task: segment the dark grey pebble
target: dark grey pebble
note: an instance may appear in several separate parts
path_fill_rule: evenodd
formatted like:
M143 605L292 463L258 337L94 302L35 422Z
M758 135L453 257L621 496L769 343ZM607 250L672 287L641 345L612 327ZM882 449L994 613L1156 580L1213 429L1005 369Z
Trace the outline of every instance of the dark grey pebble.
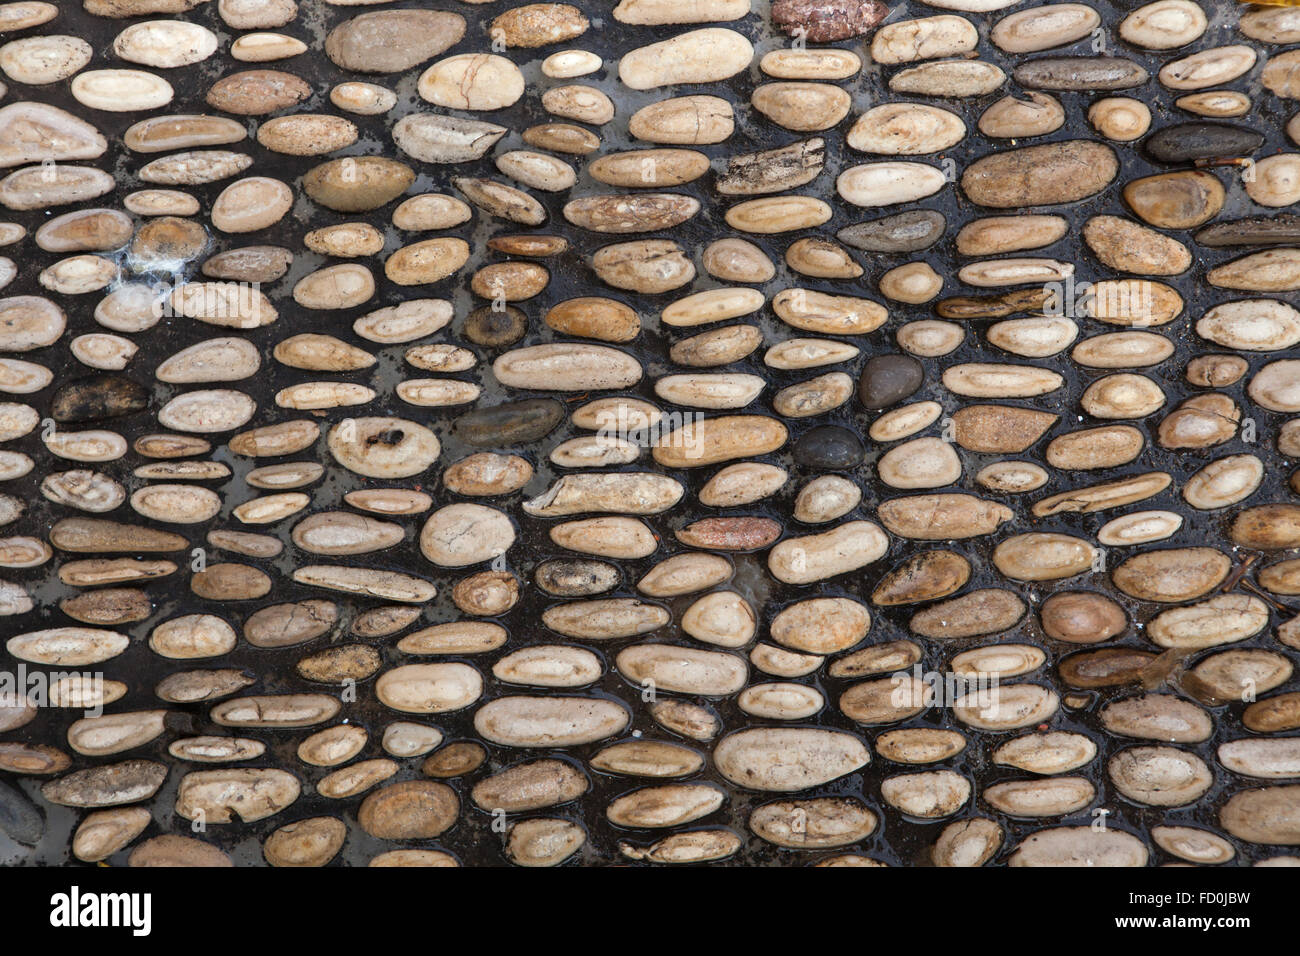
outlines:
M29 846L33 846L39 843L44 833L44 819L37 807L22 793L6 784L0 783L0 829L17 843Z
M1300 215L1281 213L1271 216L1258 216L1210 224L1198 230L1194 235L1195 243L1209 247L1261 246L1266 245L1292 245L1300 243Z
M51 404L51 415L57 423L79 423L119 417L141 411L148 407L149 391L137 382L120 375L99 375L72 381L59 388L54 394Z
M1104 91L1126 89L1142 85L1148 78L1148 71L1135 61L1119 57L1079 57L1061 56L1035 59L1017 66L1013 73L1015 80L1024 88L1065 91L1100 90Z
M1225 123L1191 122L1164 127L1149 136L1144 145L1145 152L1154 160L1165 163L1183 163L1197 160L1242 157L1248 156L1263 144L1265 136L1253 130Z
M873 357L865 364L859 384L859 397L866 408L874 410L883 409L902 401L917 391L924 382L924 368L921 362L913 357L900 354L887 354Z
M807 431L796 440L793 450L794 460L805 468L818 471L841 471L853 468L860 464L865 456L865 445L855 432L841 426L823 425Z
M575 597L603 593L618 585L619 574L615 566L600 561L586 560L553 559L542 562L535 570L535 580L538 586L550 594L563 597Z
M941 238L947 224L943 213L932 210L913 210L845 227L837 232L837 238L848 246L865 251L889 253L908 253L926 249Z
M478 345L491 348L505 347L520 341L527 331L528 321L526 314L516 307L508 306L500 310L485 306L473 310L466 318L464 329L465 338Z
M564 418L566 412L562 403L553 399L529 399L471 411L459 417L452 428L456 437L472 445L483 447L499 447L526 443L538 440L551 432Z

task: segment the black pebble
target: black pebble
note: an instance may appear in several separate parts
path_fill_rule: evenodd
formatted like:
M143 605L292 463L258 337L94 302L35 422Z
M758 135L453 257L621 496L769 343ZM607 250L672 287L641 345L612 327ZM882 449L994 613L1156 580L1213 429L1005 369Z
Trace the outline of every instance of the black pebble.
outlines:
M883 409L902 401L917 391L924 382L924 368L921 362L913 357L896 353L876 356L870 359L864 367L859 386L859 395L862 402L868 409L876 410Z
M866 446L855 432L841 426L825 425L811 429L799 437L795 443L793 453L795 461L803 467L818 471L841 471L854 468L864 460Z
M67 423L85 422L125 416L148 408L150 392L138 383L121 375L101 375L88 377L67 383L56 391L51 401L51 414L56 422Z
M454 423L453 430L457 438L475 446L505 446L527 443L541 439L559 425L565 415L564 405L555 399L529 399L471 411L459 417Z
M1149 157L1161 163L1184 163L1204 159L1247 157L1263 144L1265 136L1251 129L1224 123L1190 122L1164 127L1151 134L1145 142L1144 148Z

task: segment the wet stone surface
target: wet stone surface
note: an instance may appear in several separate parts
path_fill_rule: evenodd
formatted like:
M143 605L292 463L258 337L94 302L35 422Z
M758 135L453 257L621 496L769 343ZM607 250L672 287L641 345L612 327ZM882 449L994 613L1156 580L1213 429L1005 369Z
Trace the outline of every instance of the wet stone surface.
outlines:
M0 672L39 676L30 698L0 690L0 862L138 865L1040 865L1253 864L1294 855L1299 839L1300 480L1300 238L1294 28L1268 9L1186 0L964 10L870 0L640 0L394 9L339 3L86 0L43 20L2 2L0 154ZM992 707L969 688L930 699L924 685L952 673L993 683Z

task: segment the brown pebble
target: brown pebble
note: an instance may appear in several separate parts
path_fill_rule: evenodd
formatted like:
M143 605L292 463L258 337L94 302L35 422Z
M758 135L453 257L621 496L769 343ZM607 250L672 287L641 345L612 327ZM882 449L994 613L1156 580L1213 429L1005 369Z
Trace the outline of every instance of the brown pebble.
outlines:
M457 607L466 614L493 616L501 614L513 607L519 601L520 589L518 579L508 572L489 571L469 576L456 583L452 590L452 598Z
M752 517L718 517L701 519L677 530L676 535L679 541L691 547L706 549L737 551L752 551L767 547L779 538L782 530L780 523L770 518Z
M1040 608L1040 619L1044 630L1050 638L1073 643L1089 644L1103 642L1123 632L1128 624L1124 610L1110 598L1094 592L1064 592L1050 596Z
M369 795L362 803L358 812L358 823L366 833L377 839L394 840L415 840L436 838L455 822L459 812L459 801L455 792L447 785L431 781L412 780L390 785Z
M1254 702L1245 709L1242 716L1242 723L1249 729L1258 733L1275 733L1300 728L1300 692L1289 692Z
M230 563L209 564L206 570L194 574L191 579L191 589L197 596L216 601L249 600L262 597L270 592L272 585L270 577L258 569L245 565Z
M351 632L359 637L381 637L395 633L415 622L421 613L419 608L402 606L386 606L371 609L358 615L351 625Z
M479 743L472 741L456 741L446 745L427 758L421 766L421 772L427 776L443 779L458 777L472 772L480 767L487 759L487 752Z
M312 92L310 85L296 75L280 71L259 69L238 72L222 77L210 86L206 95L206 101L213 108L238 115L263 116L289 108L308 99Z

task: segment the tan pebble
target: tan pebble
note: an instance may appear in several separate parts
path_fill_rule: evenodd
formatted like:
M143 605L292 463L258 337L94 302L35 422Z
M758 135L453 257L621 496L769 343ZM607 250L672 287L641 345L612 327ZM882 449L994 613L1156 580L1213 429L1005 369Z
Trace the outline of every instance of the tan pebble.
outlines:
M1071 358L1080 365L1089 368L1130 368L1156 365L1168 359L1174 353L1174 345L1167 337L1153 333L1132 331L1103 334L1089 338L1075 346L1071 353Z
M1091 569L1095 551L1087 541L1069 535L1054 533L1032 532L1011 537L999 544L993 553L993 561L1000 571L1012 579L1025 581L1052 580L1070 577Z
M665 187L681 185L699 178L709 169L708 157L694 150L678 149L645 149L605 154L590 164L588 170L593 179L609 185L624 187Z
M1147 865L1148 850L1141 840L1126 831L1115 829L1099 832L1087 827L1056 827L1041 830L1022 841L1010 858L1009 865L1017 867L1064 866L1084 866L1139 867Z
M693 95L659 101L637 110L629 120L629 132L636 138L667 145L704 145L720 143L728 138L734 130L734 114L730 102L717 96Z
M1218 90L1188 94L1178 98L1175 103L1179 108L1200 116L1215 118L1233 118L1243 116L1250 112L1252 104L1248 94L1227 90Z
M991 324L986 333L989 342L1014 354L1031 358L1044 358L1059 354L1073 342L1078 333L1078 326L1073 320L1059 317L1044 317L1008 320Z
M882 25L873 36L870 49L872 61L881 64L898 64L933 58L959 56L974 49L978 38L974 25L964 18L953 15L939 15L910 20L902 20Z
M422 513L432 507L432 498L424 492L397 488L358 489L344 495L344 500L351 506L374 513L389 515L406 515Z
M962 327L953 323L931 320L919 320L903 324L897 332L896 339L901 348L914 355L922 357L937 357L948 354L961 345L965 337L965 332Z
M975 220L962 227L956 238L957 249L962 255L981 256L1039 248L1053 243L1064 237L1069 225L1063 217L1051 215L1029 215L1009 217L989 217Z
M340 310L361 305L373 297L375 290L374 277L368 268L359 264L348 263L323 268L304 277L295 284L293 291L293 300L305 308L319 310Z
M831 208L824 201L808 196L786 196L756 199L743 202L729 208L725 214L726 223L738 231L761 234L775 234L810 228L824 224L831 218Z
M927 164L912 162L877 162L850 167L841 172L836 181L837 193L846 201L859 207L874 207L914 202L939 192L948 183L941 169Z
M489 26L489 35L509 47L535 48L566 41L581 35L588 29L589 21L576 6L559 3L535 3L513 8L496 17Z
M895 267L880 277L879 286L881 293L889 299L915 305L929 301L939 294L942 288L943 280L928 263L918 262Z
M504 174L529 187L549 191L560 191L572 187L576 181L576 172L571 165L557 158L539 152L524 150L516 150L498 155L495 161L497 168ZM443 226L434 228L447 228Z
M614 104L605 93L594 87L578 85L549 88L542 96L542 106L548 112L561 118L594 125L602 125L611 121L615 114Z
M1149 108L1141 101L1127 97L1106 97L1095 102L1089 107L1088 114L1089 121L1097 132L1108 139L1120 142L1130 142L1144 136L1151 124L1151 116Z
M384 345L403 343L429 335L445 327L451 320L453 312L450 301L436 299L411 299L394 306L385 307L364 315L353 323L353 329L360 336L369 341Z
M834 48L805 49L800 50L790 49L776 49L764 54L760 61L760 69L766 74L780 79L799 80L843 80L858 74L862 68L862 60L857 54L849 50Z
M218 47L218 37L202 25L181 20L154 20L134 24L121 31L113 41L113 50L119 58L135 63L156 68L176 68L198 63L215 53Z
M1017 817L1054 817L1076 812L1091 803L1096 795L1096 789L1091 782L1083 778L1062 776L1044 780L1012 781L996 784L985 789L982 797L996 810Z
M956 394L969 397L985 398L1006 397L1030 397L1051 392L1062 386L1063 380L1059 374L1045 369L1029 366L973 363L951 366L942 375L944 385Z
M127 846L146 829L151 820L148 809L140 807L123 807L93 811L84 817L77 827L72 839L72 852L77 859L89 863L99 862L106 859Z
M308 50L307 44L297 38L281 34L265 32L241 34L231 45L230 53L233 58L242 62L265 62L289 58L300 55Z
M381 86L375 84L353 81L338 84L330 90L330 102L340 109L360 115L378 115L389 111L396 105L397 97L395 93Z
M890 90L897 93L949 97L970 97L984 95L994 92L1006 82L1006 73L995 65L984 61L963 59L936 60L903 70L895 74L889 81Z
M702 264L707 272L722 281L745 282L765 282L775 276L775 267L759 248L746 240L735 238L728 238L714 241L703 251Z
M473 368L477 363L477 358L474 353L466 349L446 344L416 346L408 349L404 356L406 361L417 368L427 371L440 372L449 372L466 371Z
M384 705L406 713L440 713L460 709L470 705L480 697L482 692L482 677L476 669L468 665L457 663L404 665L384 672L376 682L375 693Z
M489 453L478 453L458 461L445 470L443 477L444 484L458 494L471 495L490 495L507 494L522 488L532 476L533 470L526 460L518 457Z
M695 267L674 241L650 239L621 243L603 247L592 256L592 267L602 280L616 288L651 294L671 291L689 283L695 276Z
M525 143L533 147L579 156L585 156L598 150L601 144L599 137L582 127L573 124L557 123L550 123L531 127L521 135Z
M543 291L550 282L550 273L546 268L535 263L520 262L491 263L478 270L471 278L471 289L479 296L496 300L503 299L508 302L526 301Z
M57 216L41 225L34 234L35 242L43 251L55 252L106 251L119 248L128 242L134 228L129 216L115 209L85 209Z
M118 276L118 265L105 257L89 254L83 254L62 259L38 273L38 281L43 288L60 294L69 295L85 294L101 290L116 280Z
M881 326L889 318L886 308L868 299L846 296L839 296L803 289L785 289L775 295L771 302L773 311L786 323L802 331L836 334L866 334Z
M315 333L303 333L282 340L274 347L273 354L277 361L294 368L317 371L354 371L371 367L375 361L374 355L331 336Z
M268 227L287 215L293 201L293 194L289 187L281 181L265 177L251 177L239 181L226 188L213 203L211 216L214 227L224 232L233 233L254 232Z
M1165 403L1165 394L1153 380L1139 374L1121 373L1099 378L1087 388L1080 400L1081 407L1093 417L1114 419L1141 418L1156 412Z
M267 495L242 503L232 510L232 515L243 524L265 524L274 523L305 509L310 503L310 497L302 493L282 493L275 495Z
M1199 38L1207 30L1208 20L1200 6L1190 0L1157 0L1141 7L1126 16L1119 26L1119 33L1122 39L1144 49L1165 50L1181 47Z
M330 429L328 440L331 453L340 464L356 473L373 478L402 478L421 473L437 458L441 448L436 436L424 426L404 419L376 417L348 419Z
M525 83L522 73L510 59L493 54L469 53L450 57L433 64L419 77L418 90L421 98L445 108L472 110L495 110L511 105L523 95Z
M770 551L768 561L769 569L774 576L786 583L809 583L838 575L872 563L883 556L888 547L888 538L878 526L868 521L849 521L821 534L784 539Z
M990 138L1017 139L1045 135L1062 127L1065 121L1065 111L1059 100L1049 94L1038 91L1026 91L1024 100L1009 95L997 101L982 113L977 124L980 131Z
M706 83L726 79L748 67L755 51L747 38L734 31L722 28L707 28L679 34L670 39L632 50L621 58L619 64L619 79L631 89L644 90L670 85L690 83Z
M459 813L460 805L456 792L446 785L435 781L412 780L390 785L367 796L358 812L358 823L365 832L376 839L391 840L433 839L453 825Z
M1158 77L1162 85L1175 90L1195 90L1227 83L1233 81L1254 67L1257 57L1256 51L1251 47L1243 45L1230 45L1203 50L1166 63L1159 71Z
M735 784L763 791L787 792L820 785L849 774L869 762L869 751L855 736L841 732L812 728L751 728L730 734L720 741L714 751L714 760L721 774Z
M831 84L799 82L778 82L760 85L752 92L751 103L755 109L777 125L794 132L814 132L827 130L835 126L847 115L852 102L847 92Z
M701 490L699 496L702 504L712 507L730 507L750 503L772 495L782 487L789 478L785 470L776 466L752 462L725 467L713 475Z
M989 33L991 41L1006 53L1031 53L1066 45L1089 36L1100 23L1100 16L1091 6L1075 3L1062 3L1035 7L1011 14L998 21Z
M1222 508L1244 500L1255 492L1263 480L1265 468L1263 462L1254 455L1245 454L1224 457L1205 465L1188 479L1183 488L1183 498L1192 506L1202 510Z
M561 51L550 55L543 61L541 69L544 75L556 79L569 79L587 75L598 71L604 64L600 56L590 51L576 49Z
M130 112L157 109L171 102L174 95L172 85L160 76L142 71L126 69L83 70L72 80L71 91L74 98L87 108L115 112Z
M628 723L629 715L624 707L610 700L575 697L501 697L480 707L474 718L475 727L486 740L506 746L527 747L565 747L594 742L618 734Z
M304 238L305 245L312 251L320 254L344 258L351 258L374 255L383 249L384 241L382 234L374 227L364 223L341 223L310 231Z

